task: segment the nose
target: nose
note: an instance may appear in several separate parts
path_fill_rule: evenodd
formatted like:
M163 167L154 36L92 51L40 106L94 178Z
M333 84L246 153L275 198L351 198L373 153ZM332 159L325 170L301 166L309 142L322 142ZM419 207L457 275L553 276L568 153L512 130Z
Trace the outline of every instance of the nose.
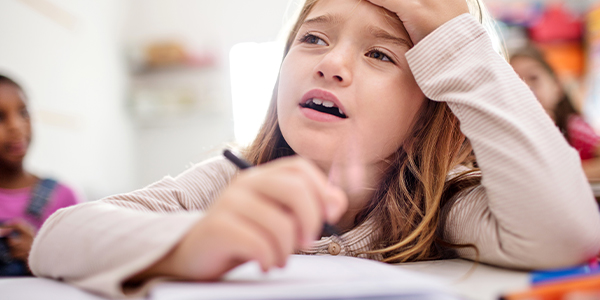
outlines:
M314 74L316 78L344 86L349 86L352 82L353 78L352 74L353 62L352 52L348 49L345 49L341 47L336 47L325 54L316 66Z
M22 117L14 114L11 114L6 117L6 124L9 131L14 132L19 132L23 130L23 129L26 125L27 121Z

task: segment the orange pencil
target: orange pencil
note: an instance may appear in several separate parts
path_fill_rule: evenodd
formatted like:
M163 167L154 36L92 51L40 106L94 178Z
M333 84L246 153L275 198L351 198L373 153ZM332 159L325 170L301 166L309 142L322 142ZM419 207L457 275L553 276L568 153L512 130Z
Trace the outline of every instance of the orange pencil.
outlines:
M528 290L509 294L501 297L502 300L560 300L572 293L600 293L600 275L592 275L555 282L545 284L541 284Z

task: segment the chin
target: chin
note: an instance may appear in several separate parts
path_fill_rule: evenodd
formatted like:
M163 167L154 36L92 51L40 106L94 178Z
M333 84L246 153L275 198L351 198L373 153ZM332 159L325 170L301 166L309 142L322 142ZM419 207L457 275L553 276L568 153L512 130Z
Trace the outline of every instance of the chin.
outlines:
M295 153L300 156L313 162L325 171L328 170L330 165L334 158L331 150L336 148L331 148L329 144L325 144L316 142L314 143L308 143L304 142L296 144L297 143L290 143L288 140L288 143Z

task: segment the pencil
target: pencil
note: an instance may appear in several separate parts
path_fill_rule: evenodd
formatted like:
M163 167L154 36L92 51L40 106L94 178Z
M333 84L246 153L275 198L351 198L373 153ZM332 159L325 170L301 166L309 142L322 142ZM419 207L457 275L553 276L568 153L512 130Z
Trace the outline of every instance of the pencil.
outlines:
M253 165L245 160L239 157L232 152L228 149L223 150L223 154L228 160L234 164L241 170L247 169L253 167ZM336 237L340 236L339 230L334 226L325 222L323 226L323 228L322 232L326 235L336 236Z

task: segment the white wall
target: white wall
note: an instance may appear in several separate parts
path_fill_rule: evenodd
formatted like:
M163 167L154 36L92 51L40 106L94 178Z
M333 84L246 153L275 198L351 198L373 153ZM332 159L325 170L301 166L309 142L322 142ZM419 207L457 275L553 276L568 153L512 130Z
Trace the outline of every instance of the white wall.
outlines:
M289 0L133 0L125 1L113 0L91 1L61 0L1 0L0 8L0 73L6 73L21 82L29 95L34 127L34 139L26 162L29 169L43 176L52 176L75 186L91 200L141 187L169 174L176 175L194 163L219 153L224 143L233 141L233 129L229 67L229 51L233 45L243 42L263 42L275 40L280 30ZM219 63L216 69L197 78L190 77L186 80L197 80L199 89L206 89L218 107L187 116L150 122L133 119L129 104L130 81L125 56L127 47L172 37L182 40L189 46L196 49L208 49L217 54ZM35 9L32 5L42 4Z
M211 71L212 101L218 103L218 108L193 115L183 116L174 120L158 120L153 124L136 122L136 145L139 150L137 158L139 186L143 186L161 178L167 174L176 175L194 163L218 154L225 143L233 141L233 123L231 109L231 92L229 68L229 51L235 44L243 42L265 42L275 40L279 33L288 4L288 0L145 0L130 0L130 8L125 29L126 43L130 47L154 41L176 39L195 49L207 49L216 53L218 58L218 67ZM207 83L198 79L199 87Z
M73 184L87 195L87 199L95 199L109 194L126 191L135 187L134 178L132 125L125 111L124 98L126 87L126 79L119 38L125 6L124 1L114 0L91 1L57 0L49 1L67 13L42 7L41 11L34 9L26 3L44 3L40 1L1 0L0 5L0 72L13 74L24 86L30 97L30 105L33 114L34 140L27 158L29 168L41 175L50 175ZM51 18L58 17L58 22Z

